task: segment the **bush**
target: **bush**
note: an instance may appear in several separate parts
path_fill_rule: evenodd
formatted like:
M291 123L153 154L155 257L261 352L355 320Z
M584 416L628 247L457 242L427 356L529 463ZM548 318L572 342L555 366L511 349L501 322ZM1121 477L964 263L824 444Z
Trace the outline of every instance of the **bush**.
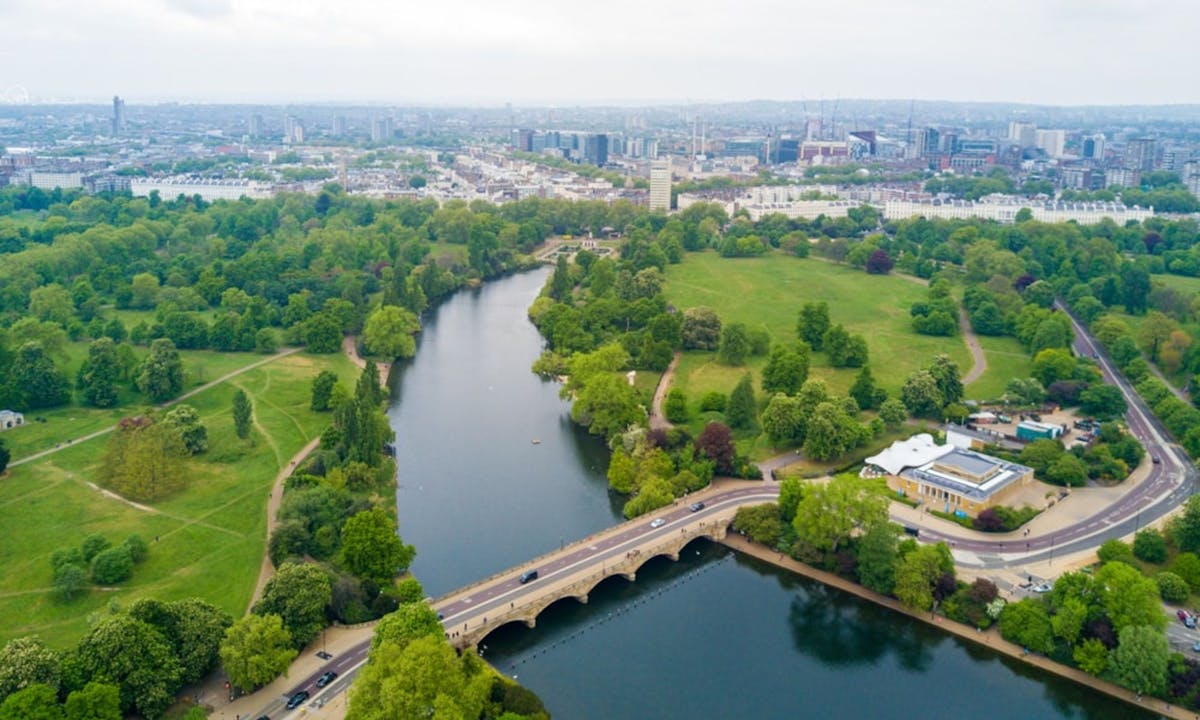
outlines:
M56 567L53 578L53 593L56 599L65 602L69 602L85 589L88 583L87 571L80 565L68 563Z
M1148 563L1159 564L1166 560L1167 552L1165 538L1157 529L1148 528L1137 533L1133 542L1132 552L1135 557Z
M84 562L90 562L101 552L110 547L110 543L103 535L97 534L93 534L86 537L81 545L81 550Z
M687 423L688 415L687 402L685 393L677 388L669 390L663 409L664 415L669 422L676 423Z
M727 396L717 391L711 391L702 396L700 403L700 410L703 412L724 412L727 404Z
M1122 562L1132 565L1134 564L1134 555L1132 550L1128 544L1116 539L1112 539L1103 543L1100 547L1097 552L1099 558L1102 563L1114 562Z
M1155 578L1161 596L1164 601L1172 603L1181 603L1186 601L1190 594L1190 587L1181 577L1171 572L1164 571L1157 574Z
M91 569L92 580L97 584L104 585L111 585L124 581L132 575L133 561L129 549L123 546L106 549L96 555L92 562Z
M148 553L148 547L146 542L138 535L135 534L128 537L122 545L129 551L132 562L139 565L146 557Z

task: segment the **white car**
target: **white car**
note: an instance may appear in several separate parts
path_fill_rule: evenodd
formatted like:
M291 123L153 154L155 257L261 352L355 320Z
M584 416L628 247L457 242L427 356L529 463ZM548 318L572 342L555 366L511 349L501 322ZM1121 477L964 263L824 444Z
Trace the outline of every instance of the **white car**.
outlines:
M658 528L664 525L666 521L662 518L657 518L650 523L650 527L654 528Z
M1049 584L1044 583L1037 586L1032 589L1034 593L1047 593L1053 590L1053 586Z

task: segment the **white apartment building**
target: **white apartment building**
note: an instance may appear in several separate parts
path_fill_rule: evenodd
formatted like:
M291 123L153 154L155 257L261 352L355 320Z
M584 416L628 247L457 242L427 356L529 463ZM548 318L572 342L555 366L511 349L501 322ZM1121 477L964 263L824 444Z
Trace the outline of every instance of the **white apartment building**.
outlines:
M178 176L162 178L135 178L131 180L131 192L136 197L147 197L156 190L162 198L170 200L182 195L189 197L199 195L204 201L225 200L236 200L242 197L261 199L272 197L274 193L268 184L247 180L210 179Z

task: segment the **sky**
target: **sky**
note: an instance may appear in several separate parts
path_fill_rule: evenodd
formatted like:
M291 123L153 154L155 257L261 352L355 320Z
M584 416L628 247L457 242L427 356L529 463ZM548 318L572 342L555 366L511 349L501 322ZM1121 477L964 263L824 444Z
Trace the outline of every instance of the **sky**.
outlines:
M35 101L103 101L117 93L133 104L169 100L229 102L370 102L446 104L642 104L711 101L876 98L1017 102L1055 105L1200 103L1200 85L1193 75L1200 62L1200 2L1189 0L507 0L0 0L0 27L7 29L0 50L0 101L29 97Z

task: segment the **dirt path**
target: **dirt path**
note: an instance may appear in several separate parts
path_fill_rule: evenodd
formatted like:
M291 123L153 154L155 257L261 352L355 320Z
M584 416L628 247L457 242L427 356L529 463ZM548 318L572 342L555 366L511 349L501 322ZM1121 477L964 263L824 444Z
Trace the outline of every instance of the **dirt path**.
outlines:
M288 465L281 467L276 476L270 492L266 511L267 515L267 523L266 534L268 545L264 550L260 566L260 571L256 586L247 608L247 613L261 596L267 582L274 576L275 568L269 556L269 540L277 524L277 514L281 504L284 485L287 478L300 463L314 450L320 445L320 435L310 441L299 451L293 456Z
M365 368L366 364L366 360L359 356L357 352L357 336L345 336L343 340L343 350L352 363L361 370ZM381 386L387 386L391 365L378 365Z
M674 426L665 417L662 412L662 405L670 386L681 355L681 351L676 351L671 361L661 377L655 391L649 418L649 429L669 429Z
M978 339L971 326L966 310L960 304L959 309L959 327L968 349L972 357L973 364L970 370L960 380L965 387L980 378L987 369L987 361Z
M300 352L301 348L289 348L251 364L228 373L214 380L204 384L173 399L158 405L159 408L167 408L179 403L239 375L286 356ZM110 433L118 426L114 425L46 450L21 458L10 463L9 468L37 460L65 449Z

